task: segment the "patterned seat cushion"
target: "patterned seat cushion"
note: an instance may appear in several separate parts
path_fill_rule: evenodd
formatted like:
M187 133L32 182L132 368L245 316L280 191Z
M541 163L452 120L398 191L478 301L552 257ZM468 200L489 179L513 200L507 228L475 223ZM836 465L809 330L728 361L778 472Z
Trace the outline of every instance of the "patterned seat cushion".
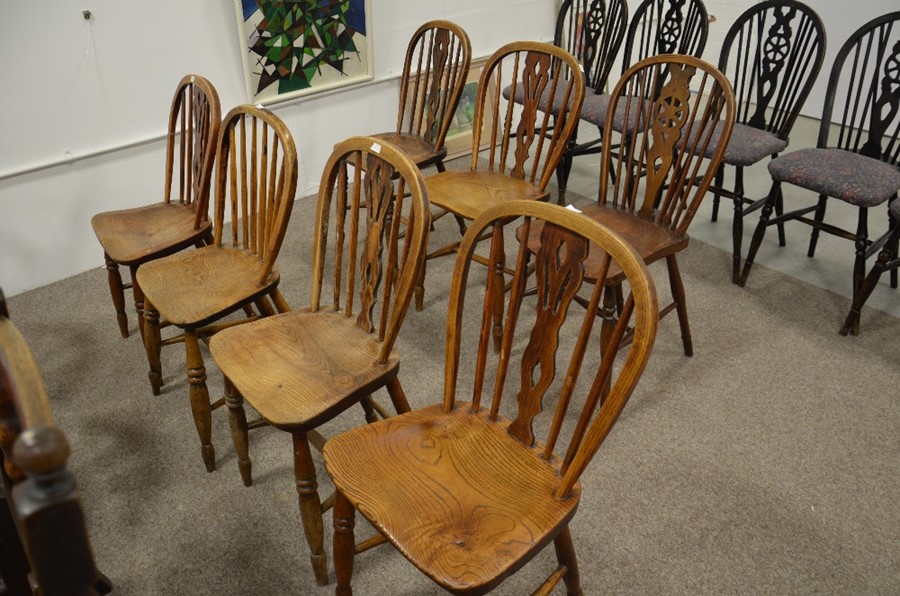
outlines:
M552 104L550 107L550 113L555 116L558 115L563 103L564 87L558 84ZM547 85L544 90L540 99L540 106L547 106L550 102L550 93L552 89L552 85ZM524 104L524 92L520 81L517 86L515 102L519 104ZM507 86L502 91L502 96L506 99L510 99L511 86ZM585 95L593 95L594 91L590 88L585 88Z
M729 165L746 167L752 165L773 154L779 153L787 147L789 141L781 139L769 132L747 125L736 123L724 155L724 163ZM708 158L712 156L721 134L723 123L719 121L713 131L711 139L704 156Z
M895 167L879 160L863 156L853 152L837 149L810 148L789 153L772 160L767 167L773 179L780 182L785 182L862 207L871 207L882 203L895 195L900 187L900 171Z
M606 94L598 93L592 88L586 87L580 118L593 124L602 130L604 126L611 96ZM613 125L613 129L620 132L624 129L625 111L625 100L620 100L615 121ZM562 104L562 95L558 92L551 107L551 114L557 115ZM520 86L518 86L515 101L521 105L524 95ZM549 100L549 86L542 95L541 104L546 105ZM508 85L502 92L504 98L509 99L511 89ZM629 109L632 114L632 120L636 116L637 110L633 104Z

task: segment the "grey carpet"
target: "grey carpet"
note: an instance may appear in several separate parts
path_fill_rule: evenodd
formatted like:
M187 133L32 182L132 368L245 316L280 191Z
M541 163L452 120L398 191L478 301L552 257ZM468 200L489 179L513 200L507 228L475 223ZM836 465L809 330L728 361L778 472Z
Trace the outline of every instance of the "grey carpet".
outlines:
M684 357L675 317L664 320L648 369L617 425L584 477L584 498L572 526L586 593L680 594L765 593L900 593L900 320L867 309L859 338L844 338L836 332L849 305L846 299L756 265L752 287L743 290L729 283L730 256L695 240L682 257L696 356ZM251 432L255 485L245 489L240 481L224 409L213 413L218 471L205 473L191 419L180 347L163 350L164 393L152 398L146 375L146 362L131 313L133 337L120 340L103 270L99 268L10 299L11 315L35 351L58 421L72 443L71 467L79 482L97 560L120 594L329 594L334 587L315 587L298 516L289 436L269 427ZM401 377L413 407L439 402L443 367L443 334L451 259L442 259L429 266L425 311L411 312L400 339ZM385 546L357 557L354 582L358 594L405 595L441 593L396 552ZM303 306L308 298L313 200L299 199L281 258L284 294L293 306ZM529 594L553 564L552 548L499 588L502 594ZM353 410L324 429L331 433L363 421L362 410ZM222 395L221 377L208 357L211 394ZM666 294L664 270L654 266L661 294ZM323 473L319 489L326 495L332 487ZM372 531L359 521L358 536Z

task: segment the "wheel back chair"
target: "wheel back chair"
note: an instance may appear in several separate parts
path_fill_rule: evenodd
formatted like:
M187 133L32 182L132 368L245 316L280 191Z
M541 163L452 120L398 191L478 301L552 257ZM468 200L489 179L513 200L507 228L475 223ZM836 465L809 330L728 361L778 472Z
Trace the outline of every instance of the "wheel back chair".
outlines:
M231 313L255 305L263 316L286 311L289 307L278 289L280 274L275 262L282 244L294 202L298 173L296 148L289 130L279 118L265 109L244 105L231 109L223 122L216 150L215 234L213 243L198 250L174 255L146 264L138 270L138 280L145 293L145 346L150 367L149 378L154 395L158 395L163 383L160 359L161 346L184 342L192 415L200 438L202 459L208 471L215 470L215 453L211 440L211 409L224 404L222 399L211 406L199 341L222 329L254 318L221 320ZM178 327L183 334L161 341L161 317L169 324ZM226 229L225 218L230 218L231 224Z
M773 183L754 233L739 281L741 287L745 284L767 228L791 220L800 221L813 227L807 256L813 258L820 231L854 241L855 255L852 280L853 296L859 294L863 285L866 259L884 246L890 231L871 241L868 230L868 210L894 200L900 188L900 48L900 12L893 12L874 19L857 30L839 50L830 74L816 148L803 149L780 156L770 162L768 167ZM828 197L835 198L858 208L856 232L824 221ZM779 214L776 209L784 199L783 188L785 182L814 192L820 196L816 204ZM858 317L850 324L850 331L858 334ZM896 286L896 270L892 270L892 285ZM895 222L888 214L889 227Z
M616 86L611 99L604 135L604 150L601 165L598 203L583 207L583 214L614 230L633 246L647 264L665 258L673 301L658 314L663 317L674 309L678 313L685 355L692 356L693 350L686 306L686 297L677 262L677 254L689 246L687 231L721 161L735 121L735 103L730 84L722 73L706 62L690 56L664 55L645 59L628 70ZM617 271L606 275L603 269L603 252L593 251L585 266L588 281L602 280L607 286L599 313L607 326L612 325L622 304L621 276ZM610 142L613 119L622 117L623 145L614 153ZM527 241L531 250L538 251L542 243L540 226L533 226Z
M0 576L3 593L18 596L39 593L48 596L68 594L108 594L112 588L111 583L96 568L79 495L73 475L65 468L70 448L64 434L54 423L44 385L28 344L10 320L5 299L0 289L0 478L2 482L0 493Z
M209 186L204 184L213 166L216 143L221 120L221 110L218 94L210 82L202 76L192 74L184 76L179 83L172 101L168 125L164 195L163 202L137 208L98 213L91 222L96 236L103 247L110 291L122 337L129 336L127 316L125 309L124 288L132 288L139 330L143 336L143 294L136 278L136 271L142 264L180 251L188 247L209 244L212 239L212 228L208 215ZM130 267L131 284L123 284L119 266Z
M325 443L324 462L337 488L333 517L336 594L350 594L354 555L354 517L357 510L380 532L375 540L389 541L414 565L443 588L456 594L482 594L496 587L552 542L559 564L536 594L549 594L555 584L564 580L569 594L580 594L578 566L569 526L582 494L579 478L610 431L640 377L654 342L657 324L655 287L639 255L616 233L562 207L531 201L517 201L491 207L477 218L464 237L453 274L447 323L443 402L342 433ZM604 274L621 271L631 290L623 305L621 318L602 352L596 348L602 342L594 314L570 309L575 295L587 279L586 260L599 250ZM521 244L509 293L491 277L483 291L467 285L477 242L486 234L490 239L490 260L502 261L504 222L520 218L526 231L540 221L544 243L533 255ZM499 357L490 349L495 296L509 297ZM531 256L537 272L538 300L523 300ZM615 364L616 352L630 324L635 332L626 356ZM603 275L590 300L599 303ZM465 300L476 301L466 310Z
M733 84L738 107L737 120L722 163L710 188L713 195L712 220L717 221L720 196L731 198L734 204L732 282L737 284L740 272L743 232L743 217L763 206L765 199L751 200L744 195L743 177L744 169L782 152L788 145L790 132L820 70L825 54L825 30L820 18L811 8L795 0L767 0L751 7L738 18L726 34L718 66ZM734 184L731 190L724 187L725 165L734 167ZM783 245L783 227L779 227L779 237ZM780 214L781 203L775 205Z
M261 420L293 435L294 465L301 520L309 547L316 581L322 586L328 583L327 560L324 552L323 513L331 507L332 498L320 499L310 444L321 450L325 438L315 429L356 404L361 405L368 422L389 415L370 395L385 386L397 413L410 411L398 375L400 360L394 346L412 296L427 246L430 218L425 186L418 168L399 148L371 137L354 137L336 145L322 176L316 221L311 306L230 329L211 338L211 354L227 379L226 387L232 433L244 484L251 485L251 469L248 448L248 425L242 404L244 399L259 413ZM331 294L332 305L321 303Z
M435 165L438 171L445 171L444 162L447 152L444 142L462 93L468 75L471 57L471 43L465 31L456 24L442 20L433 20L425 23L415 32L408 46L401 79L397 126L395 132L372 135L396 146L408 154L420 169Z

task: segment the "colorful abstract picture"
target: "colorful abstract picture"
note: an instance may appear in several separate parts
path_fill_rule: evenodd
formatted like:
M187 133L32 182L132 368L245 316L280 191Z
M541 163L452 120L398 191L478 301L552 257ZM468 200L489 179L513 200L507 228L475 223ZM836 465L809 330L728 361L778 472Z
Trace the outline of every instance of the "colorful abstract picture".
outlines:
M372 56L369 0L235 0L246 83L251 100L255 103L271 103L342 86L372 79Z

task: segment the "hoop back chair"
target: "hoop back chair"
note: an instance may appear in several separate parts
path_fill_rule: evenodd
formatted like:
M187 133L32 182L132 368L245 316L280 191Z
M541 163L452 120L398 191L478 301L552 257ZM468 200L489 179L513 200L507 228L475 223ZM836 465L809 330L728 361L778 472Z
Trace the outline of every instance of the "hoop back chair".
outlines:
M547 594L562 579L571 595L580 593L576 555L569 528L581 495L579 478L610 431L640 377L654 342L657 322L655 288L638 254L614 232L562 207L530 201L515 201L486 210L471 226L463 240L453 273L447 328L443 403L351 430L330 439L324 449L325 464L337 487L334 515L334 551L337 594L349 594L354 553L354 510L358 511L415 566L450 593L481 594L494 588L552 542L560 565L536 593ZM599 333L595 315L571 308L575 294L586 280L584 261L596 249L602 251L606 272L622 271L631 289L611 343L617 349L629 324L634 326L634 339L624 359L614 368L615 348L601 355L595 348ZM503 223L523 216L525 229L541 221L545 243L534 257L540 299L523 301L530 253L520 244L510 293L489 279L481 304L467 284L476 245L483 235L489 235L491 260L501 260ZM500 355L495 358L490 347L493 295L509 296ZM476 300L469 312L465 307L466 298ZM471 379L470 402L463 401ZM601 292L597 286L591 301L597 302Z
M129 334L123 289L131 287L133 293L139 331L143 334L143 294L136 280L136 270L143 263L178 252L190 246L203 246L211 241L212 231L208 213L209 187L206 183L213 164L221 117L219 97L211 83L202 76L192 74L184 76L179 83L171 104L166 145L166 168L163 202L131 209L103 212L95 215L91 222L96 236L103 247L110 291L122 337L127 338ZM131 284L123 284L119 266L130 267Z
M70 448L64 434L54 423L44 385L28 344L10 320L5 298L0 290L0 475L3 485L0 493L0 574L5 593L15 595L38 593L49 595L110 593L110 583L96 568L79 495L73 475L65 468ZM32 591L32 575L38 591Z
M226 386L232 432L243 479L247 486L252 482L247 442L248 426L242 404L245 398L265 422L292 434L296 482L302 523L310 549L313 571L320 586L328 583L322 515L330 507L331 498L320 500L310 444L321 450L324 439L316 428L356 404L361 404L368 422L388 414L370 397L373 392L385 386L398 413L410 410L398 376L400 360L394 346L412 296L426 249L430 220L425 186L418 168L401 149L371 137L354 137L336 145L322 176L316 221L311 306L223 331L212 339L210 347L214 359L229 380ZM325 305L329 293L333 303Z
M735 119L735 103L730 84L723 74L707 62L690 56L664 55L645 59L628 70L616 86L611 99L604 135L604 151L601 165L598 203L582 208L585 215L617 232L634 247L647 264L665 258L673 301L660 312L660 319L674 309L678 313L685 355L692 356L693 349L686 307L686 297L677 262L677 254L686 248L689 242L688 229L722 159ZM588 281L603 279L607 286L599 313L607 326L612 325L621 306L621 277L615 273L603 275L603 252L593 250L585 265ZM610 142L613 118L623 118L623 144L614 153ZM530 249L536 251L541 248L540 227L533 227L527 241Z
M279 118L265 109L244 105L231 109L223 122L217 147L215 203L215 236L211 246L148 263L138 271L138 280L145 293L145 346L149 363L149 378L154 395L158 395L162 385L160 355L161 345L184 342L192 413L201 442L201 453L208 472L215 470L215 453L211 440L211 408L224 404L222 399L211 406L199 341L225 327L249 320L219 322L223 317L253 304L265 315L288 311L289 307L278 289L281 274L275 266L292 210L298 175L297 154L291 133ZM160 316L184 333L161 342ZM226 215L232 222L225 227Z
M444 171L444 159L447 153L444 142L462 93L469 70L471 58L471 44L466 32L456 24L441 19L424 23L414 34L407 49L401 80L399 106L396 131L391 133L381 133L372 136L390 143L405 151L420 169L435 165L438 171Z
M664 54L679 54L700 57L705 49L708 32L708 15L702 0L645 0L638 5L630 22L625 36L622 67L622 74L632 65L648 57ZM595 93L587 93L581 113L581 119L597 127L601 137L581 144L575 144L569 148L558 175L560 194L563 198L574 156L602 153L602 134L611 97L595 87ZM613 126L620 132L623 125L620 117L613 121Z
M762 161L767 157L775 157L787 147L792 127L819 73L825 54L826 37L823 22L811 8L795 0L767 0L751 7L739 16L725 36L718 67L732 82L738 107L736 125L711 189L713 195L712 220L717 221L720 196L731 198L734 202L732 283L738 283L741 260L744 216L762 207L766 199L752 200L744 196L744 169ZM735 167L733 190L724 186L725 165Z
M857 30L839 50L830 74L816 148L801 149L772 159L768 167L773 183L753 235L739 283L744 286L768 226L781 224L790 220L802 222L813 227L807 256L813 257L820 231L853 241L855 246L853 274L853 295L858 293L864 280L866 259L880 249L888 237L887 232L873 242L868 233L868 210L896 197L900 184L900 52L900 12L893 12L874 19ZM858 208L858 218L855 232L824 221L828 197L833 197ZM818 203L770 217L783 201L783 183L788 183L814 192L819 195Z
M514 200L531 200L544 201L550 196L547 187L568 141L578 123L578 115L584 96L584 75L572 54L550 44L535 42L514 42L501 47L487 61L480 77L474 115L471 165L469 170L440 172L425 178L430 203L438 209L435 220L450 212L456 217L462 235L466 221L472 221L488 208ZM428 253L427 260L454 253L460 244L456 241ZM419 311L423 306L425 268L423 264L420 282L416 292L416 306ZM521 96L523 103L501 101L496 92L510 87L510 98ZM478 159L484 136L488 147L483 163ZM500 261L494 275L504 276L504 264ZM560 106L555 115L551 114L554 102Z

